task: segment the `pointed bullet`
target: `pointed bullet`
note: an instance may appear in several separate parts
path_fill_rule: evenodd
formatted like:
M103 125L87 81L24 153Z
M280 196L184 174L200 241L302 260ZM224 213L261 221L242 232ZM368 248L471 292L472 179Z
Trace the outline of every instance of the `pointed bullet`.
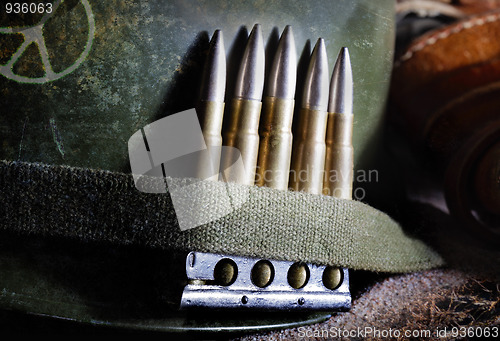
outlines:
M266 96L294 100L297 74L297 59L295 42L293 34L292 28L289 24L285 28L280 39L270 72L269 83Z
M301 108L308 108L316 110L326 111L329 95L329 74L327 54L325 44L323 39L319 38L313 51L306 78Z
M223 102L224 98L226 82L226 61L224 44L222 31L217 29L214 33L210 42L210 46L205 64L200 95L200 100L205 101Z
M328 108L328 112L334 113L353 114L353 79L349 53L347 47L343 47L340 52L335 65L332 76L330 86L330 94Z
M250 34L240 66L235 87L235 98L261 101L264 84L265 60L265 53L262 35L261 26L257 23L253 28Z

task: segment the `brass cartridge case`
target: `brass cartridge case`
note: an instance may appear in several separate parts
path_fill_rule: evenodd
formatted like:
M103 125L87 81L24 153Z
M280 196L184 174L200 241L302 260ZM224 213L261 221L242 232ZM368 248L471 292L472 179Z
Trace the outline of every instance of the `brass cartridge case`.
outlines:
M289 185L291 189L298 191L304 191L314 194L321 194L323 187L323 176L326 150L325 139L327 123L327 112L322 110L314 110L307 108L302 108L299 112L299 122L294 145L293 150L292 162Z
M352 199L353 167L353 148L352 144L353 118L353 114L332 113L328 113L328 120L326 138L326 154L324 179L323 194L345 199Z
M221 156L222 140L221 132L225 102L209 101L199 101L197 108L197 112L199 116L200 125L207 148L207 152L201 153L197 171L197 177L201 179L217 181L219 177L219 169Z
M228 126L223 133L223 141L225 146L234 148L225 148L222 156L221 167L221 171L222 181L239 183L249 185L254 185L256 168L259 148L259 140L258 129L262 103L261 101L253 100L246 100L234 98L231 103L231 107L229 115L230 121ZM231 167L238 157L238 150L243 162L243 167Z
M292 136L291 129L294 105L294 100L271 97L264 98L261 124L259 128L260 141L258 163L256 174L255 184L261 186L266 186L277 189L286 190L288 186L292 147Z

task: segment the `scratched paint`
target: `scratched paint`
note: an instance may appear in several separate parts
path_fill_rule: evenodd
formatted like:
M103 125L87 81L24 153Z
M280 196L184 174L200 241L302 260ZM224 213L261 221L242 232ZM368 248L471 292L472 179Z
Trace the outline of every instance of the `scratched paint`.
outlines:
M52 132L53 140L56 145L58 150L62 156L63 160L65 155L64 147L63 145L61 136L58 129L54 118L50 118L49 120L49 124Z
M28 122L29 118L27 116L24 121L24 122L21 135L21 139L19 144L19 148L18 159L19 161L21 158L22 149L23 145L23 141L26 130L26 129Z
M394 12L393 0L339 0L335 1L271 0L244 1L214 0L150 0L146 1L124 0L64 0L54 14L47 19L40 33L41 19L21 22L0 21L0 27L21 27L29 29L16 33L11 29L0 34L0 65L10 65L16 52L28 47L24 38L45 43L45 48L34 43L35 53L18 59L24 76L43 78L36 71L50 64L53 75L63 72L75 62L85 48L90 31L84 3L90 3L94 21L93 40L87 58L74 71L50 83L33 84L21 83L0 75L0 159L12 160L20 156L22 160L119 171L128 171L127 140L140 128L160 118L194 107L198 96L202 69L209 40L215 29L223 29L229 68L227 90L230 99L241 52L237 49L244 38L244 26L248 30L257 22L261 24L264 38L272 53L272 43L287 24L293 25L298 57L305 61L309 52L306 47L322 36L326 41L330 70L334 64L340 47L347 46L351 54L356 96L354 104L356 120L353 138L356 165L362 169L373 169L373 165L359 164L360 159L378 161L375 139L383 112L392 63ZM26 117L30 119L20 146L20 134ZM49 127L49 118L53 118L58 130Z

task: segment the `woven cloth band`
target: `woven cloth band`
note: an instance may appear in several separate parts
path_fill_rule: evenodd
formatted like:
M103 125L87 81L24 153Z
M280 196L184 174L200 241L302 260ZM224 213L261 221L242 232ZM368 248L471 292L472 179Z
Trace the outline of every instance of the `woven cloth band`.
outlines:
M237 209L223 217L199 227L180 231L169 194L146 194L137 190L131 175L106 171L18 162L0 161L0 229L33 236L61 237L90 242L107 242L124 245L141 245L146 247L184 251L193 250L327 264L357 269L387 272L411 272L443 265L443 259L424 243L405 234L399 225L385 214L361 202L337 199L332 197L207 181L200 181L193 185L193 191L211 201L227 192L229 185L232 195L245 197L245 202ZM169 186L182 186L185 180L169 178ZM210 217L210 208L198 207L200 214Z

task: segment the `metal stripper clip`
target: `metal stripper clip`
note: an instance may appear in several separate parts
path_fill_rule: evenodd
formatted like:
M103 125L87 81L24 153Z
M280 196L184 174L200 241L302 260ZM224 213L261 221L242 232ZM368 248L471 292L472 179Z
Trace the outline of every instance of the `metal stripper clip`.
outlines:
M190 252L186 259L186 272L189 283L184 289L181 300L181 309L204 308L234 309L275 310L297 311L302 310L323 311L349 309L351 302L347 269L340 270L327 266L271 260L196 252ZM303 276L298 277L302 280L297 281L297 274L303 272Z

